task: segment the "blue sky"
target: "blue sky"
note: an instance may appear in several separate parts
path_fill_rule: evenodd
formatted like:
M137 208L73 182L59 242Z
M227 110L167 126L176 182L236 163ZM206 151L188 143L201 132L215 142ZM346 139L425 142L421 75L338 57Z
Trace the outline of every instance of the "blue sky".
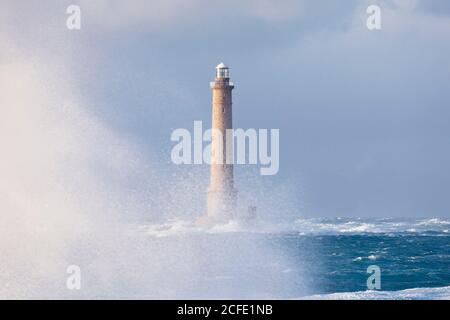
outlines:
M0 8L0 34L3 66L15 63L16 52L25 61L32 61L40 71L52 70L69 88L63 89L75 96L98 122L132 145L170 181L171 172L177 171L170 162L170 134L174 128L192 128L194 120L210 121L210 92L208 86L214 75L214 66L222 60L229 65L236 88L234 92L234 125L241 128L280 128L280 173L274 177L250 177L258 172L246 167L237 169L237 183L243 194L251 192L246 186L259 185L258 194L263 198L277 198L273 207L282 209L286 204L292 212L307 216L449 216L450 204L450 145L450 3L444 0L328 1L207 1L203 0L97 1L2 1ZM82 28L78 32L65 29L65 9L70 4L79 4L82 11ZM370 32L366 27L366 7L377 3L382 9L382 30ZM207 168L194 168L196 174L207 175ZM130 188L139 188L130 181ZM2 108L13 107L3 103Z

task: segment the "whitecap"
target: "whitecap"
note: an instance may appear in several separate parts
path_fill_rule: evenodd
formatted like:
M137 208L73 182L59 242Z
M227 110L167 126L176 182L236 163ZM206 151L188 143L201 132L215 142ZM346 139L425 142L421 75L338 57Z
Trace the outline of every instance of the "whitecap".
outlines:
M427 288L416 288L397 291L377 291L371 290L355 292L349 292L314 295L306 297L300 298L302 300L450 300L450 286L447 287Z

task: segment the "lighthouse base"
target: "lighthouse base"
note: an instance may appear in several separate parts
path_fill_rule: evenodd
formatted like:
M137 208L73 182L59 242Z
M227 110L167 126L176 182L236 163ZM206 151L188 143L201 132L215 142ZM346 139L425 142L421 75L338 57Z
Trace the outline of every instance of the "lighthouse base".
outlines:
M207 216L201 218L200 220L204 221L207 224L215 224L226 223L235 218L236 213L237 191L234 189L230 190L210 189L208 190L207 209Z

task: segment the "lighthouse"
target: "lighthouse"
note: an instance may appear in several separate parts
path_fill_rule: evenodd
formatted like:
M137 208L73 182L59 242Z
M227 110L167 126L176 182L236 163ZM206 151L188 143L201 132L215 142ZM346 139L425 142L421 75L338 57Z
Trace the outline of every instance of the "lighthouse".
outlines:
M209 84L212 91L212 118L210 184L208 189L207 204L207 215L209 221L218 222L227 222L235 216L236 207L237 192L234 187L233 166L233 135L228 135L226 130L233 128L232 119L232 92L234 85L230 80L229 68L224 63L220 63L216 68L215 80Z

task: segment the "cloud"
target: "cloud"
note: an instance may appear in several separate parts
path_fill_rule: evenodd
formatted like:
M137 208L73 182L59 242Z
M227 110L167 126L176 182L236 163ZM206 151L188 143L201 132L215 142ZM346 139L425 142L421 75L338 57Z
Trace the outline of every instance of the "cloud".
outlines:
M181 25L208 21L212 26L217 20L218 24L225 16L233 15L238 19L243 16L249 18L256 18L273 22L283 21L298 17L301 13L302 1L289 0L281 2L272 0L254 0L240 1L236 0L224 1L189 0L160 0L154 1L134 0L130 2L114 2L106 0L102 0L94 2L85 0L80 2L80 6L84 9L88 18L90 17L94 18L97 26L106 29L117 29L135 26L145 29L155 29L178 27Z
M444 15L450 15L450 4L448 1L442 0L419 0L417 4L417 9L427 13L431 13L431 14L439 16Z
M122 1L100 0L95 1L81 0L75 3L81 7L82 27L96 33L122 32L128 30L136 30L152 32L201 28L207 25L211 27L232 28L234 23L241 24L246 18L272 24L282 23L302 16L303 1L287 0L281 2L273 0L251 0L241 1L237 0L221 1L193 0L156 0L150 1L140 0ZM55 30L65 27L65 21L67 17L66 8L74 3L70 0L41 2L34 0L23 2L7 0L1 2L1 24L12 32L20 22L19 30L32 31L31 27L45 24Z

